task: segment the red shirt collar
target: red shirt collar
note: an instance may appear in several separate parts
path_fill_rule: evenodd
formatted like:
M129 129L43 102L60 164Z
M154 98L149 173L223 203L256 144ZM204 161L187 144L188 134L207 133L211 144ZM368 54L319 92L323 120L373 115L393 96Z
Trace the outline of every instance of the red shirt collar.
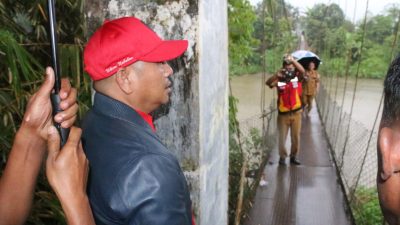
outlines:
M153 123L153 119L152 116L144 112L137 110L135 111L147 122L154 132L156 131L155 127Z

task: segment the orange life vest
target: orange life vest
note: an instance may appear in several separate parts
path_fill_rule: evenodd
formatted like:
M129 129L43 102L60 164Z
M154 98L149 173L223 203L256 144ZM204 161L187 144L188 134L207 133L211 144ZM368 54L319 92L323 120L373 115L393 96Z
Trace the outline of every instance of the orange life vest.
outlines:
M277 88L278 92L278 109L280 113L285 113L298 110L302 108L301 98L302 90L302 86L297 77L296 77L288 82L283 82L279 81L278 84Z

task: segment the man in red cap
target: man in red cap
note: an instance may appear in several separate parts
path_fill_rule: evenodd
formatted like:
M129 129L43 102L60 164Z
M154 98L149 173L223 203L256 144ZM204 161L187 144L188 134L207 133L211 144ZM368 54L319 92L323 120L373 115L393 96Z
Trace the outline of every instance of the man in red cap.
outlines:
M186 40L163 40L137 18L131 17L127 17L105 22L91 37L84 51L84 57L85 69L94 82L95 95L93 108L87 114L83 122L83 145L90 163L90 175L88 183L88 194L95 219L97 224L188 225L192 223L191 204L187 183L178 161L171 151L167 149L156 135L155 130L150 113L155 110L163 104L168 103L171 90L171 83L169 79L174 70L165 62L178 57L187 49L188 44Z

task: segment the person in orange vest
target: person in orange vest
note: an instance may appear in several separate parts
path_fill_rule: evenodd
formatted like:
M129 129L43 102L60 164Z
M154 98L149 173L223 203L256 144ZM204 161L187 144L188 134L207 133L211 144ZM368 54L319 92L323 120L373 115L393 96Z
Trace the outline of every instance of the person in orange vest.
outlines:
M280 157L279 162L280 165L285 165L288 154L285 145L286 140L289 128L291 132L291 141L290 164L299 165L301 164L297 157L299 151L300 143L301 118L302 106L301 98L302 90L301 79L303 79L305 71L302 65L296 61L291 55L284 55L282 68L265 82L271 88L277 87L278 97L277 101L278 111L278 116L277 123L279 135L279 153Z
M317 93L320 79L320 75L319 74L316 70L316 66L314 62L311 61L308 65L305 75L302 87L303 87L302 99L304 108L307 107L307 115L308 115L312 108L312 103Z

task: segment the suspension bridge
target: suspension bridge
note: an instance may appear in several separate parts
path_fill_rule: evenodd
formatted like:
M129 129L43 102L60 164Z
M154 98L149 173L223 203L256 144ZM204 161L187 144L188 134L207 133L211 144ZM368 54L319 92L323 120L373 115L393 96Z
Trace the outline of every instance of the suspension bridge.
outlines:
M320 89L315 101L316 105L308 116L302 115L301 143L299 159L303 163L299 166L289 165L279 165L276 119L277 115L275 93L272 97L271 105L266 104L266 94L272 94L265 90L266 72L265 60L263 60L263 71L260 77L261 89L260 105L261 113L242 120L238 122L237 138L241 140L245 162L242 168L242 177L240 185L242 196L245 185L255 192L247 203L243 196L238 197L235 224L256 225L282 225L301 224L308 225L385 224L379 209L376 185L377 161L376 150L378 129L383 99L383 94L374 95L373 105L361 106L357 102L369 97L364 90L360 90L360 80L361 58L357 61L355 74L351 77L349 72L350 56L342 74L322 74ZM252 142L251 147L243 145L250 142L243 137L254 135L254 129L260 131L261 145L256 145ZM397 22L390 52L391 59L395 54L400 22ZM359 54L363 55L368 5L367 1ZM359 121L363 108L368 108L368 125ZM302 34L297 49L307 49L307 42ZM376 91L382 93L383 81L376 81L382 83ZM288 139L286 145L290 150L290 144ZM260 185L260 180L267 182ZM260 44L265 47L265 42Z
M362 93L345 89L353 89L357 82L355 77L346 81L347 85L340 84L334 76L323 76L321 83L321 87L316 99L316 105L308 116L302 115L301 144L299 158L302 163L299 167L288 164L283 166L278 164L279 159L277 145L277 128L276 124L277 112L273 107L276 103L273 98L269 112L240 121L242 145L246 156L246 165L248 165L247 180L256 191L248 211L241 224L249 225L272 224L303 224L307 225L320 224L368 224L369 217L363 213L368 212L369 202L373 197L375 203L370 206L377 208L376 176L377 166L376 150L377 132L377 122L379 118L382 99L376 96L374 100L375 115L371 118L374 128L369 128L350 115L355 104L351 100L357 101L357 94ZM263 137L260 145L255 147L254 143L250 143L243 137L250 136L257 129L261 131ZM248 175L258 168L262 168L259 177ZM261 179L267 181L267 185L263 186L258 185ZM285 145L290 149L290 137ZM259 164L252 162L252 160L261 162ZM254 159L255 154L259 159ZM343 98L347 95L347 100Z
M309 225L334 224L342 224L340 225L352 224L351 219L348 215L348 206L339 184L334 163L330 156L328 140L325 135L317 110L314 108L310 113L309 117L303 117L302 123L301 140L301 151L298 156L303 165L297 166L287 165L283 166L278 164L279 157L275 148L271 152L267 165L264 170L265 178L269 185L260 187L256 195L253 209L251 210L247 224L251 225L266 224L305 224Z

